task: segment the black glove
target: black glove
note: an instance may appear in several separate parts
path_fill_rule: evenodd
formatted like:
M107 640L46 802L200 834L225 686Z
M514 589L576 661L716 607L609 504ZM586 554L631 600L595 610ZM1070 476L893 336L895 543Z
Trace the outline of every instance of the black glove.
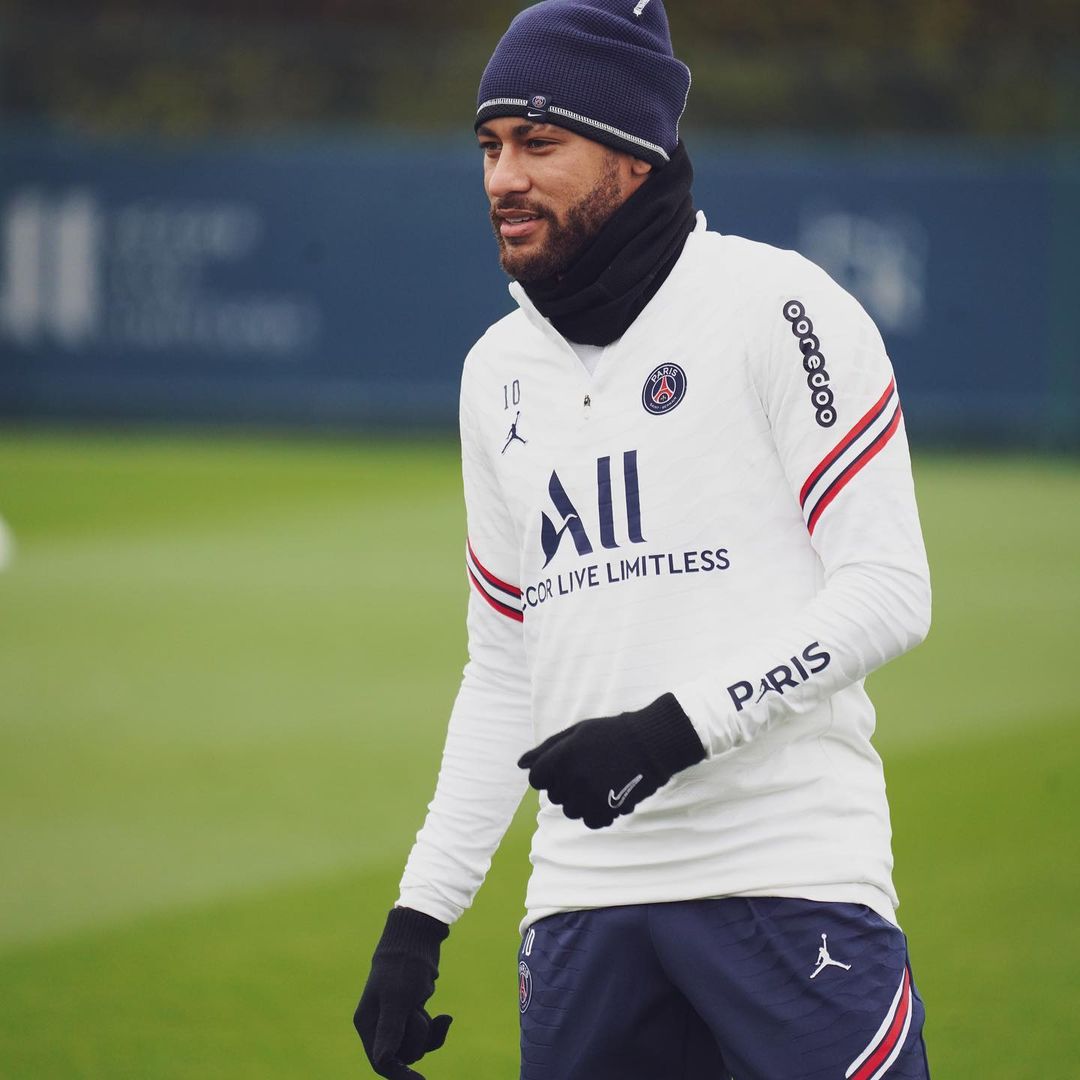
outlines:
M382 936L374 952L370 974L354 1016L354 1024L372 1066L377 1074L390 1080L424 1080L421 1075L407 1066L442 1046L452 1019L449 1015L430 1016L423 1006L433 993L438 971L440 944L449 935L449 927L439 920L409 908L397 907L389 913Z
M529 770L529 782L535 789L547 791L549 800L562 806L568 818L582 819L587 827L597 829L611 825L617 816L631 813L637 805L665 784L678 772L704 759L706 754L695 729L674 696L668 692L643 709L614 716L581 721L554 735L521 757L518 766Z

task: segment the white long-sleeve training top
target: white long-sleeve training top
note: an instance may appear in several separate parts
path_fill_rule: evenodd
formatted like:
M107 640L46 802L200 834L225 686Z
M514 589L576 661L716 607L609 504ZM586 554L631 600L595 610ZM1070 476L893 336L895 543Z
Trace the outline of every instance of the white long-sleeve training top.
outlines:
M561 910L734 895L790 896L864 904L894 920L890 822L881 762L870 742L876 716L862 683L868 673L922 641L929 626L929 580L895 378L878 331L858 303L817 267L795 253L708 231L701 216L669 278L622 338L604 349L592 374L516 283L510 289L520 308L491 327L465 360L461 394L461 437L468 526L469 658L451 718L437 789L403 875L399 902L452 924L471 902L528 784L515 761L526 749L578 720L636 709L673 690L701 738L708 755L607 829L590 830L541 796L524 924Z

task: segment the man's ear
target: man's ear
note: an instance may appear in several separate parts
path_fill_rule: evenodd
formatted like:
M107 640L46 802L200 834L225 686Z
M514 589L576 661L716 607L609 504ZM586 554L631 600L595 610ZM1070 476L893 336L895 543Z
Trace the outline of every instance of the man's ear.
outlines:
M643 177L653 170L652 164L644 160L636 158L632 158L631 165L631 172L634 177Z

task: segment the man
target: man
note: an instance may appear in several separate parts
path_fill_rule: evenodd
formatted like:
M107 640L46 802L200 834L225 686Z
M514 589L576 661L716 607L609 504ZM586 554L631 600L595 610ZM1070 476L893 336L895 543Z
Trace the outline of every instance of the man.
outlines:
M856 302L801 256L709 231L691 203L691 166L677 133L691 75L673 55L662 0L548 0L517 15L481 78L476 126L500 257L519 309L493 326L466 358L461 391L461 437L468 524L469 660L451 719L438 785L377 951L354 1021L379 1076L419 1077L408 1065L442 1045L451 1018L427 1014L442 941L474 895L528 782L541 792L518 970L524 1080L793 1080L800 1077L927 1077L922 1012L896 922L888 812L864 676L922 640L929 625L929 583L895 381L879 334Z

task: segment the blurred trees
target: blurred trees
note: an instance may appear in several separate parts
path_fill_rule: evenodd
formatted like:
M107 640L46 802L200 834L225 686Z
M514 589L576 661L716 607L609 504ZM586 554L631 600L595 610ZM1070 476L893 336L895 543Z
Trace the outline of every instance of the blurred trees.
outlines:
M507 0L485 0L466 6L426 0L9 0L0 0L0 119L106 133L150 132L176 136L224 133L289 133L346 126L467 129L479 75L499 33L522 4ZM1080 127L1080 2L1076 0L909 0L855 4L847 0L758 0L754 4L666 0L677 52L695 73L686 124L695 128L826 133L893 131L1007 135L1076 132Z

